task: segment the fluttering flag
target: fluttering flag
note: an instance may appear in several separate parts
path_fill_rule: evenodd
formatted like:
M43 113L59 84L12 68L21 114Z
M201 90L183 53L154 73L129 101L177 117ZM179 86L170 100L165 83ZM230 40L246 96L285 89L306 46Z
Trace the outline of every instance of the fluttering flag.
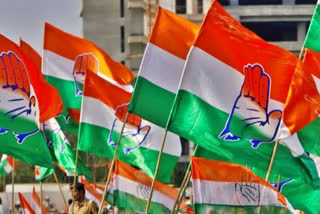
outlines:
M34 210L32 208L29 203L21 193L19 191L18 195L20 203L21 209L22 209L24 214L36 214Z
M106 81L95 74L88 71L85 80L79 132L78 149L82 151L87 152L103 157L112 158L118 137L128 108L127 106L131 97L130 93ZM125 162L138 167L144 171L148 176L153 176L155 170L157 159L161 145L161 138L163 133L163 129L151 123L141 119L138 115L130 114L121 141L121 145L118 151L117 158ZM169 132L167 138L167 142L164 147L159 170L157 177L158 180L166 183L170 182L170 177L178 160L181 153L181 145L179 137Z
M310 24L305 41L303 46L314 51L320 52L320 11L320 0L318 0L316 5L314 13L311 20Z
M152 181L152 178L148 177L146 174L127 164L119 160L116 160L115 169L113 176L112 185L113 189L112 189L114 200L114 205L120 208L125 209L132 210L136 212L143 212L145 209L149 194ZM167 185L160 182L156 181L152 198L150 206L149 213L170 213L173 207L175 200L179 191Z
M285 197L275 188L272 185L256 175L248 169L239 165L221 161L210 160L196 157L192 157L191 161L192 179L193 197L195 205L195 213L202 213L209 206L216 208L217 207L222 206L243 207L252 212L260 206L265 208L272 207L279 207L286 208L292 212L290 213L297 213Z
M60 113L62 109L62 103L58 96L55 95L56 90L46 82L34 64L26 57L18 46L0 34L0 125L0 153L4 153L29 163L51 168L53 167L50 153L39 127L40 123L43 119L53 117ZM49 97L47 93L51 94Z
M75 159L76 155L71 146L67 138L64 134L55 118L51 118L51 119L47 121L42 124L42 129L48 145L51 150L53 154L54 159L58 164L60 166L65 169L67 174L74 173L75 171ZM80 157L78 157L77 170L77 174L86 176L88 178L92 178L92 174Z
M133 74L122 64L114 61L102 50L90 41L71 35L47 23L45 25L44 41L43 64L43 73L46 77L47 81L58 89L63 100L64 106L64 111L57 119L62 129L65 131L77 133L78 131L78 125L74 120L78 120L77 116L80 115L79 111L81 107L82 94L84 78L87 71L91 71L100 75L109 81L125 88L132 88L129 84L134 78ZM70 116L74 119L72 120Z
M199 26L163 8L159 7L153 26L140 68L139 73L136 79L134 90L129 107L129 112L134 113L151 122L161 127L165 127L179 84L182 74L184 65L188 52L194 41L199 30Z
M35 187L33 187L32 196L31 206L33 210L34 210L36 214L48 214L50 213L46 206L42 205L42 211L44 212L41 212L41 208L40 199L35 190Z
M0 165L0 175L8 175L13 169L14 168L18 168L18 164L16 160L13 167L13 164L14 158L5 154L3 154L1 158Z
M54 169L43 167L35 165L35 170L34 168L35 176L35 180L37 181L41 181L43 180L54 173Z
M293 54L279 47L268 43L244 27L229 15L218 2L214 1L208 11L194 44L189 52L179 90L176 97L172 117L168 129L173 132L213 152L216 160L231 162L250 167L258 176L265 177L274 145L280 125L283 111L292 77L299 59ZM282 192L295 208L315 212L320 208L317 204L319 197L314 198L318 190L319 179L314 162L308 155L300 144L280 142L276 155L269 181L276 182L279 174L284 181L289 180ZM298 194L291 194L294 189ZM306 205L305 200L311 203Z

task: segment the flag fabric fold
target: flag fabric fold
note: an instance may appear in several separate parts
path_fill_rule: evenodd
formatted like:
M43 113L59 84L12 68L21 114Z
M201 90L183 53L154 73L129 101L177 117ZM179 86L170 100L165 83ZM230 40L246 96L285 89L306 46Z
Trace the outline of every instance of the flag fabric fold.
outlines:
M18 168L18 164L16 160L13 167L13 164L14 158L5 154L3 154L1 158L0 165L0 175L8 175L13 169L14 168Z
M205 159L196 157L192 157L191 163L193 195L196 213L202 213L205 208L212 206L221 206L242 207L246 208L252 212L260 206L265 208L272 207L280 207L288 209L292 213L297 213L285 197L274 187L269 183L265 181L245 167L235 164L219 161Z
M48 214L50 213L48 209L43 204L42 208L43 213L42 211L41 213L41 208L40 199L38 195L35 190L35 187L33 187L32 196L31 206L32 208L35 212L35 214Z
M66 131L75 133L78 132L78 125L69 115L68 111L79 111L81 107L82 94L84 77L87 71L92 71L102 76L111 82L129 90L131 89L130 83L134 77L130 70L120 63L113 61L105 52L89 41L69 34L47 23L45 25L44 42L43 65L43 72L48 82L58 89L64 104L64 111L57 119L62 129ZM73 118L77 120L79 118Z
M46 115L46 117L54 117L59 111L61 104L60 99L52 100L44 93L55 93L51 86L43 80L41 73L37 71L36 67L25 55L17 45L0 34L0 125L0 153L4 153L32 164L35 164L50 168L53 168L51 156L39 127L41 119L41 115ZM42 111L46 108L50 113ZM50 100L51 107L48 104L47 100Z
M35 165L34 174L35 172L35 180L37 181L41 181L43 180L54 173L54 169L43 167Z
M132 210L136 212L144 212L148 198L150 187L152 182L152 178L148 177L146 174L123 162L116 159L115 170L113 174L112 187L113 187L112 191L114 199L114 205L120 208L125 209ZM167 185L160 182L156 181L152 198L150 206L149 213L170 213L173 207L175 200L179 191Z
M130 103L129 108L129 112L132 112L153 123L161 127L165 127L179 84L182 74L185 61L189 50L195 39L200 27L197 25L163 8L159 7L157 13L145 52L141 64Z
M318 0L316 5L314 13L311 20L304 44L303 46L314 51L320 52L320 30L319 32L320 26L320 0Z
M128 104L131 97L130 93L108 82L91 72L87 72L84 87L83 101L80 120L80 124L78 145L78 149L82 151L87 152L103 157L112 158L116 143L128 108ZM125 162L140 168L150 176L154 175L157 159L161 145L163 129L151 123L141 119L138 115L130 114L121 141L121 145L118 151L117 158ZM170 182L170 177L181 153L181 145L179 137L171 133L168 133L166 142L163 152L159 171L157 177L158 180L166 183Z
M283 110L294 71L299 60L295 55L279 47L268 43L255 34L244 27L229 15L218 2L214 1L209 9L196 39L188 54L181 83L176 98L171 120L168 126L169 130L211 151L214 155L213 159L239 164L244 166L248 165L253 172L262 177L266 177L266 172L281 122ZM290 181L283 193L296 209L306 210L316 213L320 206L314 205L319 201L319 197L314 198L315 194L319 193L319 177L314 163L300 144L280 141L269 181L275 182L280 174L282 179ZM288 193L299 185L299 194L304 195L305 200L312 202L307 206L298 196Z
M29 203L21 193L18 193L18 195L20 203L21 209L22 209L24 214L36 214L34 210L32 208Z

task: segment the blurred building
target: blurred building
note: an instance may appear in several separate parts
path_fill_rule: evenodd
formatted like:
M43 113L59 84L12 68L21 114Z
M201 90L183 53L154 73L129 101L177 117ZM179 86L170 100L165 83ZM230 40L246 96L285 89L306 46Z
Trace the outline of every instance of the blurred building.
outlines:
M188 19L200 25L209 6L212 0L83 0L83 9L82 13L83 21L83 33L84 37L95 42L99 46L106 51L115 59L127 65L133 71L137 74L147 41L147 38L156 12L157 4ZM238 20L245 26L253 31L266 40L284 48L298 55L302 46L314 8L317 0L218 0L232 16ZM183 152L184 156L180 160L184 162L188 161L190 151L193 150L188 143L183 143Z

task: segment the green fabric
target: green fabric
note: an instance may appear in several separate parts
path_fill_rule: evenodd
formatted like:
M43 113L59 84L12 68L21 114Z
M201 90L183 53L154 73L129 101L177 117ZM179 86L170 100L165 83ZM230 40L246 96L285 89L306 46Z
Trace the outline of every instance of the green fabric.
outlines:
M36 181L41 181L48 177L49 176L54 173L54 169L50 169L43 167L38 166L40 167L38 167L40 175L39 178L36 178Z
M303 47L308 48L315 51L320 52L320 8L319 4L317 4L312 18L310 24Z
M43 166L49 168L53 168L52 159L48 148L45 140L40 130L34 121L26 119L22 117L17 117L12 120L10 117L13 114L4 114L6 113L0 109L0 152L11 156L29 163L35 165ZM25 137L23 141L19 142L16 136L17 133L34 133Z
M46 80L59 91L59 93L63 101L63 104L64 108L62 114L57 117L56 118L61 127L63 131L66 131L72 133L78 133L79 125L80 124L76 123L71 117L70 119L67 109L79 109L81 108L82 96L75 96L75 86L73 81L69 81L61 79L46 75ZM82 90L83 86L81 83L77 83L81 90Z
M134 113L151 122L159 126L164 128L166 125L173 102L174 102L175 94L155 85L146 79L142 77L138 76L136 80L134 91L131 99L128 111Z
M300 142L306 151L318 156L320 156L320 140L319 136L320 130L320 119L319 117L317 118L305 127L297 132L298 138Z
M0 167L0 175L5 176L7 175L7 173L5 169L5 168L7 164L7 159L3 160L1 158Z
M46 121L44 125L45 134L48 141L54 157L58 164L68 171L71 172L75 172L75 159L76 155L71 146L55 119L51 119L47 121ZM90 171L83 162L80 157L78 157L77 170L77 174L79 175L83 175L88 178L92 178L92 175ZM48 127L47 129L45 128Z
M220 133L224 128L229 115L213 107L196 96L189 93L183 90L179 90L177 97L177 106L174 110L173 115L173 119L169 125L169 130L209 150L214 154L211 159L225 161L239 164L245 166L249 165L252 170L261 177L265 177L273 148L274 143L261 143L257 149L253 149L250 142L247 141L245 136L249 133L243 133L244 138L237 141L225 141L218 137ZM307 155L303 155L296 158L292 156L288 148L280 144L278 148L269 181L277 181L278 175L281 175L282 180L293 178L295 180L286 185L286 189L293 185L292 189L299 190L305 189L301 192L296 192L295 195L289 194L284 190L284 194L295 208L299 208L303 210L319 210L319 205L313 207L314 203L306 205L303 201L311 199L320 204L319 197L314 198L314 192L319 192L319 180L314 162ZM298 200L296 199L297 195L304 195ZM297 189L297 184L301 187Z
M79 133L78 149L81 151L87 152L103 157L112 159L115 147L111 146L107 143L110 130L106 129L102 127L89 124L85 123L81 123ZM142 169L145 173L151 177L153 177L159 152L157 151L148 149L143 147L133 150L127 155L124 153L123 146L129 147L135 145L131 142L129 138L123 138L121 141L121 148L119 148L117 156L118 159ZM177 162L179 157L163 153L161 159L157 180L166 183L170 183L170 178ZM113 131L112 137L114 142L118 142L117 141L119 133Z

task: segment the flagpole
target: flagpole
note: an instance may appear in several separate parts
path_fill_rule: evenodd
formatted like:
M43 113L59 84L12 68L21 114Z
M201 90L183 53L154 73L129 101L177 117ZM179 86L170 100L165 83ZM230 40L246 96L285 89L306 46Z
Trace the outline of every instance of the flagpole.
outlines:
M188 186L189 181L191 177L191 170L189 169L187 174L187 178L185 182L183 187L181 188L183 188L180 195L179 196L178 202L177 204L177 208L175 210L175 214L177 214L179 210L179 208L181 204L183 197L184 193L186 190L186 189Z
M43 214L43 196L42 185L42 181L40 181L40 206L41 214Z
M78 159L79 151L77 147L76 148L76 152L75 163L74 178L73 182L72 197L73 201L71 209L73 214L74 213L73 210L74 212L73 207L74 209L75 196L74 198L75 194L75 188L76 184L77 172Z
M68 207L66 200L63 193L59 182L55 172L53 174L56 182L57 184L62 197L66 208L67 207Z
M122 134L123 136L123 131L129 115L129 112L127 111L122 127L120 132L119 137L117 141L117 144L114 153L110 168L108 174L107 180L105 186L104 192L103 195L99 208L98 214L101 214L102 209L108 187L109 184L111 179L112 172L114 168L116 158L119 147L121 140Z
M15 181L14 183L15 169L15 158L13 158L12 165L13 165L12 174L12 200L11 198L12 202L11 214L14 214L14 210L15 206L13 205L15 205L14 200L14 185Z
M173 208L171 212L171 214L174 214L176 209L176 204L177 206L180 196L181 193L182 195L182 190L185 183L187 179L189 170L189 167L188 167L183 179L183 180L181 184L181 186L177 195L177 197L174 204Z

